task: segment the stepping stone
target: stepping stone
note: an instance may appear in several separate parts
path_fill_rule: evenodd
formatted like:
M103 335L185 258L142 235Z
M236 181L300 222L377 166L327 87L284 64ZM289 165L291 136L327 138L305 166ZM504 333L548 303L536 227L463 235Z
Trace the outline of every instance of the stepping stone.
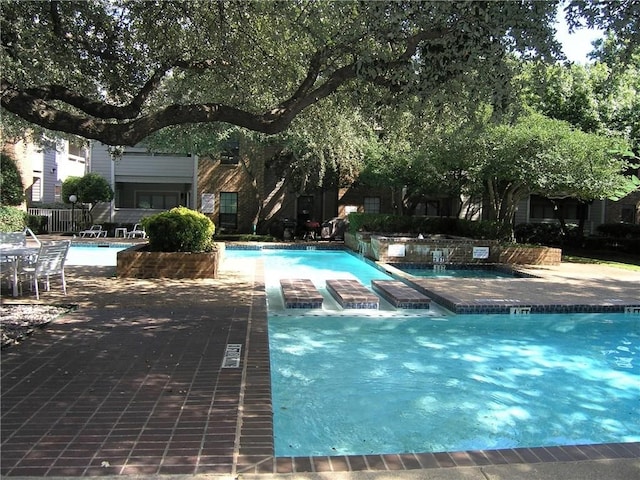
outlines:
M323 298L310 279L281 279L280 283L284 301L285 308L303 308L307 309L322 308Z
M357 280L349 279L337 279L335 280L327 280L326 285L328 290L341 306L346 309L379 309L379 298Z
M378 294L397 308L410 309L429 309L431 299L425 295L421 293L402 282L397 280L372 280L372 287Z

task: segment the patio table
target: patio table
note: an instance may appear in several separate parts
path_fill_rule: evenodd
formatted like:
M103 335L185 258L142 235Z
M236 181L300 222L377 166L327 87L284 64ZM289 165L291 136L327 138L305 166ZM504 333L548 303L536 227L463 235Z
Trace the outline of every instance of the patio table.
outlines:
M18 246L12 245L0 245L0 258L3 264L10 264L12 272L12 295L17 298L18 294L18 268L21 261L28 261L32 258L37 255L39 251L39 247Z

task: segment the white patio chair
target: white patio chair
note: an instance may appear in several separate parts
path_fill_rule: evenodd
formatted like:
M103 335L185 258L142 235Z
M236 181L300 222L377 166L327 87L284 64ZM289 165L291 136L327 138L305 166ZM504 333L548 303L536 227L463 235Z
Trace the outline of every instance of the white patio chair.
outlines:
M142 238L146 238L146 233L141 224L135 224L132 230L127 232L127 238L136 238L138 235Z
M102 230L102 225L92 225L89 229L85 230L79 232L80 236L84 238L84 237L88 236L94 238L98 238L102 236L106 237L107 232L106 230Z
M46 291L50 291L50 276L59 275L61 279L63 292L66 296L66 283L64 273L64 266L68 252L70 247L71 241L61 241L42 244L34 261L29 263L21 263L18 267L18 274L20 278L26 278L31 284L35 288L36 298L39 299L39 281L44 279L45 283Z

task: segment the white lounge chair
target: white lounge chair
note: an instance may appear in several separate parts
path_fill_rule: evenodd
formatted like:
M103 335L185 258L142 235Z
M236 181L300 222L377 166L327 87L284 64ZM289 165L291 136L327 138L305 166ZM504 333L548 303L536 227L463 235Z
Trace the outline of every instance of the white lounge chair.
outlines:
M92 225L89 229L81 231L79 233L81 237L88 237L86 236L93 238L105 237L105 239L107 235L107 231L102 229L102 225Z
M132 230L128 231L126 236L128 237L126 238L135 238L139 236L141 238L146 238L146 233L141 224L135 224Z
M44 279L47 292L50 288L50 277L56 275L60 275L64 295L66 295L66 283L64 273L64 266L71 241L67 241L46 243L41 245L34 261L29 263L23 263L18 266L18 276L26 278L35 289L36 295L36 299L39 299L39 281Z

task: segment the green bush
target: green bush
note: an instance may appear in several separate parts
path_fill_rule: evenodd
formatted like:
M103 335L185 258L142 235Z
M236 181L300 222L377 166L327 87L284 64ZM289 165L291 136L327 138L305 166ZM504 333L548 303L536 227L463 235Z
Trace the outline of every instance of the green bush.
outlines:
M4 154L0 154L0 204L7 206L16 206L21 204L24 199L24 188L21 176L15 161L10 157Z
M611 223L598 225L596 229L599 234L615 238L629 238L640 237L640 225L633 224L629 223Z
M555 223L522 223L524 224L519 224L513 229L517 243L547 245L556 245L561 243L562 231L559 224Z
M501 234L501 224L495 222L481 221L473 221L461 219L444 217L418 217L384 214L351 213L348 217L349 232L354 233L362 231L381 233L395 233L432 235L437 234L460 236L482 239L499 239Z
M15 232L25 230L27 213L20 209L15 207L1 205L0 208L0 231L5 232Z
M48 233L48 219L46 216L32 215L28 214L26 217L26 223L29 228L36 234L44 234Z
M169 211L160 213L143 219L142 224L149 238L149 247L151 251L178 252L208 252L213 250L213 235L215 231L215 226L209 218L202 214L184 207L176 207Z

